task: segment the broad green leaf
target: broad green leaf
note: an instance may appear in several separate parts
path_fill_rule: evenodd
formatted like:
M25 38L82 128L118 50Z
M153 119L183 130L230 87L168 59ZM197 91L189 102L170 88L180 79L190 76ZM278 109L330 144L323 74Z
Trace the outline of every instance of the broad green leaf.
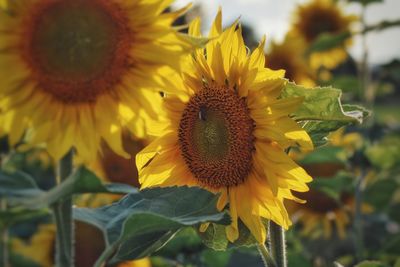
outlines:
M113 255L111 262L116 262L126 260L130 260L144 257L159 249L174 236L179 229L188 226L192 226L207 222L217 222L223 224L230 224L229 216L225 213L219 212L216 208L217 196L203 189L192 187L171 187L169 188L155 188L129 194L118 202L111 205L95 209L80 208L74 209L74 217L78 220L92 225L100 229L104 234L107 246L104 253L108 255Z
M311 45L307 52L307 53L320 52L332 49L333 48L343 45L346 40L352 36L351 32L346 31L338 34L324 33L318 36L318 37Z
M15 200L22 197L31 197L39 195L43 193L43 191L39 189L32 177L27 174L20 172L16 172L12 173L0 171L0 198L6 198L10 200Z
M343 126L356 123L361 123L365 117L369 115L369 112L364 109L354 105L342 105L340 100L341 94L341 90L329 87L306 88L289 82L282 93L282 98L295 97L304 97L304 100L301 106L291 115L293 119L303 124L303 127L308 133L312 139L316 147L325 144L327 141L326 137L329 133L338 129Z
M201 240L195 229L197 227L188 227L183 229L177 233L171 241L156 254L158 255L170 258L174 258L180 253L184 253L188 251L193 253L202 250L204 246L203 245Z
M356 267L387 267L389 266L381 262L377 261L364 261L356 265L354 266Z
M84 167L80 167L69 177L64 182L50 190L46 192L41 192L33 197L20 199L19 203L30 209L39 209L53 204L61 199L74 195L72 194L95 193L102 193L125 194L135 192L137 191L137 189L128 185L115 183L107 184L103 184L96 175Z

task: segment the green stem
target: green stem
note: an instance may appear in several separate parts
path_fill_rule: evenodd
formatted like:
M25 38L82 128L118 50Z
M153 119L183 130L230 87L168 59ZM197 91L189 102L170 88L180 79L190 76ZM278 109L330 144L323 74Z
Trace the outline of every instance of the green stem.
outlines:
M277 266L274 260L271 256L265 244L258 244L258 249L261 256L263 260L265 267L277 267Z
M374 87L369 85L370 81L370 72L368 64L369 53L368 49L367 38L367 33L365 32L361 34L362 45L362 49L363 53L359 68L359 74L361 94L362 99L367 107L372 108L375 96ZM363 5L361 16L361 22L363 29L367 28L365 17L366 7Z
M0 266L9 267L9 260L8 241L8 230L6 225L1 225L0 232L1 236L0 247ZM0 210L5 211L7 208L7 204L6 199L0 199Z
M283 228L272 221L270 221L269 230L269 243L270 249L272 256L276 263L276 267L287 267L286 251L285 234Z
M115 243L111 246L105 249L98 259L97 260L93 266L94 267L100 267L105 266L106 263L109 258L113 255L117 248L118 248L119 244L118 242L113 242Z
M355 238L354 242L355 242L356 255L357 261L362 261L364 258L364 242L363 229L362 212L363 190L364 179L365 175L364 171L362 171L362 172L358 178L357 181L355 192L355 208L354 223L353 227L355 232Z
M69 267L73 266L74 262L74 231L72 215L72 197L68 197L56 202L53 206L54 216L57 228L56 237L56 267ZM74 152L70 151L60 160L58 168L58 172L57 177L58 183L62 183L68 178L72 171L73 167L73 153Z

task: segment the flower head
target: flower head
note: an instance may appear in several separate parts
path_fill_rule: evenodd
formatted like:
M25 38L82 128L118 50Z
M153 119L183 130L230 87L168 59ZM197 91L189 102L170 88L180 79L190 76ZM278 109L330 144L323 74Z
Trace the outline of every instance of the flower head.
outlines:
M299 6L295 12L294 21L290 33L295 38L299 38L305 41L309 45L316 41L322 34L339 34L349 32L351 24L356 20L356 16L344 14L340 5L332 0L311 0L308 2ZM322 52L316 52L311 55L310 63L313 68L317 68L321 66L331 69L335 67L347 58L347 54L343 46L339 46ZM348 40L345 44L350 44Z
M78 156L87 160L93 160L100 149L100 142L103 138L115 152L126 157L130 156L122 149L121 130L123 126L127 126L138 136L144 136L144 118L158 116L151 103L157 100L158 95L150 89L161 85L161 72L179 68L179 57L193 49L194 45L189 38L176 32L170 25L183 11L163 13L171 1L165 0L152 1L148 0L35 0L29 1L17 0L10 1L7 11L0 10L0 86L1 108L6 119L4 128L9 135L11 145L15 145L23 135L29 146L44 143L52 156L57 160L73 147L76 148Z
M266 67L276 70L281 69L285 70L285 77L291 81L306 86L315 86L315 73L310 67L305 57L306 50L306 46L304 42L300 39L294 38L287 36L282 43L273 42L266 56Z
M286 228L291 224L283 203L284 199L300 200L292 195L291 190L308 191L306 184L312 178L288 157L284 151L288 146L298 145L307 149L312 149L312 143L307 133L288 116L292 112L301 104L302 98L278 99L286 82L283 71L273 71L265 67L265 59L263 50L265 38L250 55L247 51L242 38L240 26L237 22L222 32L221 12L219 12L214 22L209 36L211 40L204 49L199 49L185 61L182 75L175 80L175 88L163 99L166 118L157 129L164 129L158 138L138 154L136 160L142 187L185 185L202 187L220 194L218 209L223 210L228 203L232 222L226 229L228 239L233 242L239 237L238 220L243 222L260 243L265 241L267 233L261 218L271 219ZM200 22L197 18L190 26L189 34L200 37Z

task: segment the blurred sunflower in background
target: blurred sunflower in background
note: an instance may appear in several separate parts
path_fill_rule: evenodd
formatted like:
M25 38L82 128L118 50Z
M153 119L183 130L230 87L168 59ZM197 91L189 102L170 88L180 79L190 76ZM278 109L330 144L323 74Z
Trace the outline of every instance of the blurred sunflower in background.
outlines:
M298 222L302 225L302 229L301 233L312 238L318 238L322 237L326 239L331 238L335 231L340 239L346 238L346 227L350 224L355 208L353 188L354 174L349 173L349 177L345 172L347 168L346 164L356 151L362 147L362 136L358 133L354 132L346 133L346 128L343 127L329 135L329 145L320 148L310 153L291 154L310 175L314 177L310 191L302 193L296 193L295 195L307 201L305 204L299 205L295 203L290 203L289 208L290 214L294 221ZM345 189L323 190L325 184L329 187L330 181L333 184L341 184L345 183ZM363 213L370 213L372 210L371 206L363 203L361 207ZM348 170L352 172L355 170Z
M265 68L264 39L251 54L247 54L242 36L240 24L235 23L222 32L222 15L220 10L216 17L209 35L212 40L207 45L205 49L200 49L185 60L182 76L177 78L176 94L167 94L164 99L165 120L161 121L159 137L137 155L136 160L139 172L139 180L143 188L158 186L200 186L212 192L221 193L217 206L220 211L228 204L232 221L231 225L226 227L227 238L233 243L239 236L238 219L246 225L258 242L263 243L266 239L266 230L261 218L269 219L286 228L291 224L283 202L284 198L302 202L292 195L292 190L303 192L309 190L306 184L313 179L284 152L287 147L298 145L305 149L312 149L313 145L307 133L294 121L288 116L302 103L303 98L278 99L285 84L284 71L275 71ZM200 37L200 20L196 19L189 27L189 34Z
M105 181L108 181L116 183L123 183L131 185L136 187L140 187L138 179L138 173L135 162L135 158L136 154L144 148L149 142L145 139L139 139L131 134L127 131L123 131L122 140L124 150L132 157L126 158L121 156L116 153L104 142L102 142L102 152L98 154L98 159L91 164L90 164L89 168L93 170L99 178Z
M337 200L318 190L311 189L310 191L303 194L295 194L308 202L301 206L297 206L292 210L296 210L291 214L295 221L299 221L303 226L302 233L304 236L308 236L312 238L317 238L322 236L327 239L332 237L333 228L337 231L339 238L343 239L346 235L346 227L350 222L349 214L350 208L346 202L350 200L348 194L341 194L340 200Z
M37 264L41 267L50 267L54 266L55 241L56 229L55 225L51 224L40 224L36 233L32 235L28 241L16 238L12 239L11 246L13 253ZM92 266L103 251L105 247L102 234L98 229L86 224L78 222L75 229L76 246L75 249L75 267L83 267ZM149 258L145 258L139 260L123 262L113 266L115 267L151 267L151 263Z
M314 71L310 68L307 61L305 57L306 50L306 46L304 42L300 39L296 38L292 38L287 35L283 42L281 43L272 42L266 54L266 67L275 70L281 69L285 70L285 77L290 80L298 84L301 84L307 87L311 87L315 86L315 79L316 79Z
M295 11L291 30L288 33L295 38L300 38L305 41L308 46L311 46L322 34L330 34L332 35L343 34L350 32L352 22L356 21L357 17L353 15L345 15L339 1L329 0L312 0L304 4L299 5ZM322 66L329 69L333 69L347 58L346 46L350 45L352 40L346 39L340 46L329 49L325 51L317 52L313 52L310 56L310 64L312 68L317 69Z
M193 49L195 45L192 39L175 31L171 25L186 9L168 13L163 12L171 2L167 0L90 0L15 0L8 3L7 10L0 10L0 92L4 131L9 134L10 145L14 145L24 137L28 147L44 143L50 153L57 161L73 147L77 150L77 156L85 160L93 160L100 149L101 139L105 141L111 149L121 156L130 157L123 149L121 138L122 126L127 127L139 137L144 135L144 119L157 116L153 103L157 101L158 93L151 90L162 84L162 74L179 69L179 58Z

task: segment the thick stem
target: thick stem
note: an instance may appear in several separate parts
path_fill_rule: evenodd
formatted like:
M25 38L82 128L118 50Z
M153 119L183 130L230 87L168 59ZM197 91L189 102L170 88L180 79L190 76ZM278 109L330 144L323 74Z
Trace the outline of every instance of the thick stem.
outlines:
M1 227L0 225L0 233L1 237L0 246L0 266L8 267L10 266L9 261L8 241L8 230L6 225L2 225ZM5 199L0 199L0 209L1 211L5 211L7 208L7 203Z
M272 221L270 221L269 228L269 245L271 253L272 256L276 263L276 267L287 267L286 250L285 235L284 230L283 228Z
M72 267L74 262L74 229L72 215L72 197L68 197L59 201L53 205L54 216L57 228L56 237L56 267ZM63 182L68 178L72 171L73 167L73 152L71 151L67 154L60 160L58 168L57 179L59 183Z
M277 266L274 260L271 256L271 255L268 250L265 244L258 244L258 249L263 261L265 267L277 267Z

